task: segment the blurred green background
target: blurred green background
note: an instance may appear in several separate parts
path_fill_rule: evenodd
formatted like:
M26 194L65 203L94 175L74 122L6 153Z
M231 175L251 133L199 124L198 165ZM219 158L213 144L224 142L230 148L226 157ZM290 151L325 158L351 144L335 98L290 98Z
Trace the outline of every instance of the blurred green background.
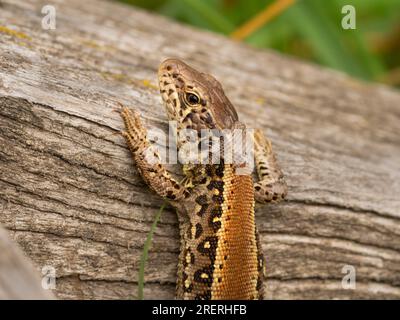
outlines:
M295 56L343 71L355 77L370 81L376 81L386 83L393 86L400 87L400 0L297 0L275 17L249 35L244 41L251 45L261 48L272 48L284 53ZM120 0L120 1L147 9L197 27L210 30L230 36L235 30L264 10L270 5L285 0ZM356 30L344 30L341 25L343 16L342 7L349 4L356 8Z

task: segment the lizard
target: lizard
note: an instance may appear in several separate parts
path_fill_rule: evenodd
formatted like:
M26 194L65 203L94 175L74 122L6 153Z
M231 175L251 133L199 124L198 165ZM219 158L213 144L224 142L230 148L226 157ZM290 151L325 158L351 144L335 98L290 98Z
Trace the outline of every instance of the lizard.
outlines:
M263 298L263 281L265 270L265 264L255 220L255 203L277 202L283 200L287 193L287 187L270 142L260 129L254 130L254 157L258 180L254 182L251 174L237 174L237 166L233 163L226 163L222 158L218 163L184 164L183 169L185 180L178 182L161 162L158 152L153 150L156 161L148 161L146 154L150 146L146 130L138 112L122 105L121 114L126 129L120 132L125 138L135 163L140 174L150 189L169 202L177 211L181 240L176 289L176 298L192 300L250 300ZM169 58L161 63L158 70L158 79L161 97L164 103L168 119L177 123L177 131L189 128L198 132L202 129L222 129L245 128L244 124L239 121L237 112L226 96L220 83L211 75L200 72L178 59ZM178 149L186 142L178 140Z

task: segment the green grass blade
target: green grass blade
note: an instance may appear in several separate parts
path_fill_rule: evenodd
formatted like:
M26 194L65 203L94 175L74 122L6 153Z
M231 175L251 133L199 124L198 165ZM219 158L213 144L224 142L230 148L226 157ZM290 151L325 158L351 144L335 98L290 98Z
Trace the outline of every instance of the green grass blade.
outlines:
M152 243L153 236L159 220L164 209L166 205L165 202L160 208L152 224L152 225L145 242L142 253L140 263L138 275L138 300L143 300L144 298L144 273L146 262L147 264L148 254L149 250Z
M362 23L358 23L355 30L340 30L340 35L347 47L351 50L352 54L358 61L361 68L363 69L370 79L377 79L384 73L385 69L384 65L379 56L374 55L366 41L366 31L364 28ZM336 0L327 2L325 8L330 17L330 20L336 21L336 23L340 23L343 16L341 12L342 4L341 0ZM363 10L368 9L367 5L369 1L364 1L359 4L355 4L356 16L363 16ZM386 9L387 5L381 8ZM370 8L372 4L370 3Z
M344 45L341 38L338 30L339 26L333 26L327 18L317 1L313 0L308 0L299 2L291 8L290 12L292 15L293 22L296 26L298 30L311 46L321 62L333 68L341 70L361 78L368 79L368 75L361 67L358 60L354 58Z
M374 55L367 46L360 32L353 33L351 38L354 44L355 48L355 53L360 62L368 73L370 78L376 80L386 71L384 65L378 56Z
M234 26L225 16L221 14L212 6L206 1L202 0L201 1L197 0L181 0L182 4L186 4L189 9L191 9L195 12L210 25L211 29L225 34L229 34L234 30Z

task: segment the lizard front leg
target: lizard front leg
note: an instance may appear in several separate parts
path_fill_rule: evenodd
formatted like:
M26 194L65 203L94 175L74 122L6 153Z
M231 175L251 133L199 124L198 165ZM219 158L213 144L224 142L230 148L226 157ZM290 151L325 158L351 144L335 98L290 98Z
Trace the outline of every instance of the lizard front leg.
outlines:
M254 184L255 192L255 200L260 203L277 202L283 200L287 193L287 186L284 180L283 174L276 160L275 154L273 152L271 143L264 135L260 129L256 129L254 136L254 154L259 181Z
M171 201L179 201L187 197L189 194L188 190L174 179L162 164L159 154L152 148L150 143L147 138L147 132L145 128L142 124L138 113L130 110L126 107L122 107L121 114L125 124L125 129L122 133L126 140L134 160L140 173L144 180L149 186L153 190L160 196Z

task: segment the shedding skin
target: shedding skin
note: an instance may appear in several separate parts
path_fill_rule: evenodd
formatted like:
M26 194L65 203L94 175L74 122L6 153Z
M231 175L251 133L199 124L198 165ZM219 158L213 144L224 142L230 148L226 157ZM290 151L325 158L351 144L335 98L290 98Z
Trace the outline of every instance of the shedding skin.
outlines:
M287 188L269 140L257 129L254 136L254 154L259 181L253 183L251 175L237 174L238 166L234 163L227 163L222 156L217 163L186 164L182 167L186 178L181 182L176 181L161 163L158 153L152 148L138 114L123 106L121 112L126 129L121 133L125 138L137 167L144 180L153 191L176 207L180 224L181 248L179 257L176 295L177 299L221 300L232 299L243 300L263 298L263 277L265 265L254 215L255 200L261 203L281 201L287 195ZM199 132L203 129L214 129L219 130L241 128L245 129L245 125L240 122L234 107L225 95L220 83L212 76L198 71L178 59L167 59L160 65L158 73L160 92L164 102L168 118L177 122L178 137L177 141L178 149L183 148L188 141L186 137L180 137L178 133L185 129L191 129Z

